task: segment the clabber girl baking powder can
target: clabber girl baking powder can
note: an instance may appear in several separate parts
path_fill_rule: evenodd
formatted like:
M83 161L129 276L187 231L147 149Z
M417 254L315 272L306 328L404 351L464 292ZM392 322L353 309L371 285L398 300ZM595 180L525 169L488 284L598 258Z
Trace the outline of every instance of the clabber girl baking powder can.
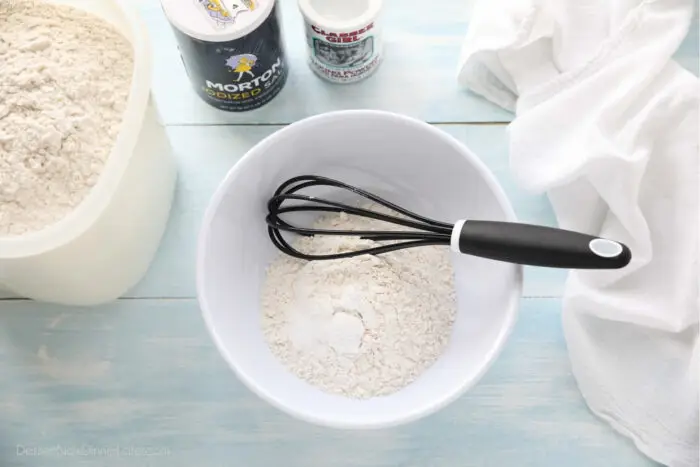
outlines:
M382 0L297 0L305 23L309 67L317 74L328 81L339 83L352 83L366 78L375 72L382 60L382 35L380 17Z
M272 100L283 88L287 80L288 70L282 39L278 7L275 0L161 0L163 10L173 29L185 70L197 94L206 102L216 108L227 111L246 111L258 108Z

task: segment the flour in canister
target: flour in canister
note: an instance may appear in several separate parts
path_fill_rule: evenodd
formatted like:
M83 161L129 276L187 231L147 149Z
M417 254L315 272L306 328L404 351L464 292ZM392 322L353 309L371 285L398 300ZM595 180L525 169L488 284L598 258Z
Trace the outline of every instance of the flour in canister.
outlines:
M37 0L13 0L0 9L0 236L13 236L40 229L63 218L85 198L98 179L118 134L130 88L133 69L133 52L130 43L104 20L70 7Z
M408 385L435 362L448 344L456 312L456 300L449 249L441 246L428 246L397 251L376 256L368 255L336 260L304 261L281 254L268 268L262 296L262 327L265 338L273 354L298 377L327 392L361 399L390 394ZM300 251L317 254L328 254L377 246L376 242L353 237L318 236L299 238L295 245ZM372 219L360 218L342 213L322 217L314 224L317 228L377 230L400 229L396 226Z

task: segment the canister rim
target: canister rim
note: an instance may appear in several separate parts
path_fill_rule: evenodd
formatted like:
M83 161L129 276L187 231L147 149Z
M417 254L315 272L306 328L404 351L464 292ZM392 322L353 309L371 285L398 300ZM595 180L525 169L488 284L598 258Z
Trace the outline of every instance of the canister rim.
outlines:
M347 20L332 20L320 14L312 5L312 0L298 0L298 5L300 10L306 21L322 27L330 32L346 32L358 30L374 22L380 11L382 4L382 0L368 0L368 7L362 14Z
M192 38L208 42L227 42L244 37L256 30L270 15L276 0L252 0L257 6L255 10L242 12L238 14L233 25L217 31L207 20L205 11L198 0L161 0L161 7L170 24L184 34ZM202 7L202 11L196 10Z

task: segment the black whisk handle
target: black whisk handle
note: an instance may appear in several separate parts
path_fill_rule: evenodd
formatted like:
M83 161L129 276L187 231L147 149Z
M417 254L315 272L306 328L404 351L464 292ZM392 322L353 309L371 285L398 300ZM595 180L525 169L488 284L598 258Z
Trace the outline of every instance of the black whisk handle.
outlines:
M510 222L486 221L460 221L455 224L451 239L451 249L457 252L490 259L525 265L558 268L581 269L619 269L628 265L631 259L631 253L628 247L619 242L572 231L542 226Z

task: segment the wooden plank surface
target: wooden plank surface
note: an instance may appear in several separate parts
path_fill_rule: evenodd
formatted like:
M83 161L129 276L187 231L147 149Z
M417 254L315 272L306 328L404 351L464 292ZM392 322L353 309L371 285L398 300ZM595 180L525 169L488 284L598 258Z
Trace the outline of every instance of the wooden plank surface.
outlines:
M204 328L194 296L195 239L208 198L229 169L250 147L283 125L320 112L350 108L371 108L395 111L435 123L474 150L499 178L522 221L553 225L555 221L545 196L523 192L509 173L505 125L463 123L509 122L513 116L456 86L457 57L469 20L470 0L450 0L436 7L417 0L386 0L386 61L374 77L356 85L338 86L319 81L305 65L300 18L294 0L282 1L285 35L292 68L290 80L282 94L262 109L244 114L220 113L200 101L190 89L170 29L156 0L130 0L137 3L150 33L154 64L153 91L176 152L180 172L176 197L166 237L146 278L123 299L105 306L83 309L47 305L21 300L0 300L0 467L34 466L279 467L547 467L641 467L654 465L585 408L571 374L560 324L560 302L565 276L562 271L527 269L521 316L505 351L480 384L460 400L430 418L405 427L368 433L350 433L323 429L292 420L258 399L239 383L216 352ZM698 18L676 57L683 66L698 74Z
M544 467L641 467L654 465L586 410L571 375L560 323L559 299L523 299L518 324L500 359L472 391L442 411L422 421L400 428L362 433L323 429L296 421L259 400L236 380L212 345L194 300L121 300L109 306L81 310L64 307L48 307L27 301L5 302L0 317L0 464L4 467L64 466L261 467Z

